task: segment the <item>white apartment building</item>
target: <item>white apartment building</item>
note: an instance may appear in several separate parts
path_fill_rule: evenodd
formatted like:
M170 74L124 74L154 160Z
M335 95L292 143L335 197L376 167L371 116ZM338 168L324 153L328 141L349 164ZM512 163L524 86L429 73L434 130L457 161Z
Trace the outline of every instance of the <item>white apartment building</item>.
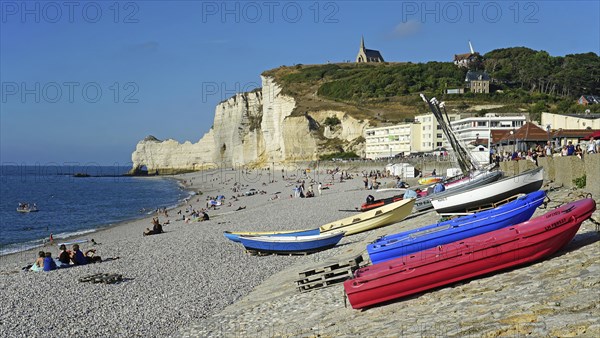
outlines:
M450 123L458 139L463 141L466 145L478 139L489 139L491 130L505 130L518 129L524 125L526 121L526 117L522 115L516 116L498 116L492 113L488 113L485 117L472 117L464 118Z
M365 129L364 137L366 141L365 148L366 158L373 159L391 157L401 153L407 155L411 153L426 152L433 152L443 147L449 150L449 144L433 113L415 116L415 123L406 123L397 125ZM460 119L460 114L448 114L452 127L456 134L458 139L468 144L477 139L488 139L491 130L505 130L518 129L526 123L526 117L522 115L518 116L497 116L493 114L488 114L484 117L471 117Z
M407 123L396 125L383 127L369 128L365 130L365 154L366 158L372 159L392 157L400 153L408 155L412 152L417 152L417 146L420 140L420 125L412 123Z
M446 138L434 115L432 113L415 116L415 122L421 124L421 133L419 149L415 152L430 152L439 149L447 144ZM451 122L460 119L460 114L447 114Z

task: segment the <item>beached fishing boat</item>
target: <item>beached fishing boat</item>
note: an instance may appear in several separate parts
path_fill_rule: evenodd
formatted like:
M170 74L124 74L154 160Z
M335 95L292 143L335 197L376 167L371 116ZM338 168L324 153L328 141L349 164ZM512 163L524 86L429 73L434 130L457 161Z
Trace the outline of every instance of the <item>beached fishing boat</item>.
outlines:
M445 188L444 192L449 190L456 191L456 188L465 187L463 189L492 182L501 178L502 176L502 172L496 172L492 173L488 172L479 172L471 176L462 176L449 178L445 181L439 182L444 184ZM371 202L366 202L362 204L360 210L364 212L384 205L402 200L404 196L404 194L399 194L391 197L375 200ZM422 211L432 207L430 202L434 193L429 194L425 191L422 192L424 196L416 200L415 207L418 211ZM406 191L403 187L403 193Z
M381 227L398 222L402 220L411 213L415 199L405 199L365 212L326 224L320 227L320 232L323 233L339 231L344 231L347 236L352 235Z
M404 192L403 194L396 195L391 197L375 200L371 202L366 202L362 204L360 209L362 213L363 212L380 207L384 205L393 203L402 200L404 196Z
M444 191L438 193L434 193L418 198L415 202L415 210L422 211L432 208L433 206L431 202L433 198L440 198L446 196L451 196L470 189L486 185L499 180L503 175L503 173L499 171L493 172L486 172L475 176L467 180L461 180L461 184L447 189Z
M493 209L419 228L395 234L382 237L367 246L368 253L373 264L380 263L416 252L453 242L523 222L530 219L536 209L545 201L546 191L536 191Z
M290 253L309 253L324 250L335 246L344 236L344 232L331 232L333 233L304 236L240 236L239 239L243 246L249 251L264 253L289 254Z
M431 199L431 203L438 213L452 213L463 212L466 210L475 208L502 200L521 193L528 193L539 190L542 186L543 182L543 166L535 169L527 171L515 176L506 178L492 183L460 191L459 193L435 196Z
M590 217L597 207L594 199L588 198L564 205L532 220L508 227L422 251L417 253L360 269L355 272L355 278L344 282L344 289L353 308L364 308L439 287L504 269L536 261L549 256L562 248L574 237L583 221Z
M320 228L314 228L316 229L300 230L282 231L260 232L234 232L224 231L223 235L228 239L235 242L240 242L240 236L301 236L316 235L320 234Z

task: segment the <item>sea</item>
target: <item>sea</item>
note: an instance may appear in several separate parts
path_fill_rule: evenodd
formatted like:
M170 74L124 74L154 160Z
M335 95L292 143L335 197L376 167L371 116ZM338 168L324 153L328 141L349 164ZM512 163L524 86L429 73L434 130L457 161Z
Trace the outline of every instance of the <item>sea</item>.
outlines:
M157 208L174 207L191 193L182 189L175 179L160 176L144 177L123 176L130 168L121 166L103 166L29 165L0 165L0 256L34 248L43 245L52 236L55 242L69 237L88 234L91 239L94 231L125 221L145 217L155 212ZM36 204L39 211L28 213L16 212L20 203ZM75 177L79 172L89 176L84 177Z

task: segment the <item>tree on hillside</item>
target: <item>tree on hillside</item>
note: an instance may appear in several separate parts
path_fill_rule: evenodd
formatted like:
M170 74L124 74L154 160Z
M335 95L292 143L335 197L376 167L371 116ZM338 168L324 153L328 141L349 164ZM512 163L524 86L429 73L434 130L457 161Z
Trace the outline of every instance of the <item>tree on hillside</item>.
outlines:
M600 94L600 57L594 53L573 54L562 57L553 57L544 51L537 51L523 47L496 49L484 55L484 65L487 72L497 81L511 84L530 91L545 94L565 96L577 96L585 94Z

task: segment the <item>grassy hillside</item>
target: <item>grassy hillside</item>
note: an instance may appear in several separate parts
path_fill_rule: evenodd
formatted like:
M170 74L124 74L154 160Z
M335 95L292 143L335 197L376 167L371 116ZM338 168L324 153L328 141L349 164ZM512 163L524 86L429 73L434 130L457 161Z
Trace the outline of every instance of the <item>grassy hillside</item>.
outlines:
M283 92L294 97L298 104L293 114L301 115L309 111L331 109L346 111L356 118L372 120L374 124L403 122L428 111L418 94L423 93L446 100L448 109L462 112L473 110L480 112L515 113L529 112L534 119L543 111L571 113L584 109L574 103L581 94L600 94L600 58L594 53L571 55L564 57L551 57L545 52L518 47L493 51L486 54L482 66L495 78L491 88L496 92L489 94L444 95L445 89L463 87L466 70L459 68L449 62L360 64L351 63L316 65L298 65L291 67L282 67L264 72L263 75L274 77L277 82L283 85ZM600 107L591 107L595 111L600 111Z

